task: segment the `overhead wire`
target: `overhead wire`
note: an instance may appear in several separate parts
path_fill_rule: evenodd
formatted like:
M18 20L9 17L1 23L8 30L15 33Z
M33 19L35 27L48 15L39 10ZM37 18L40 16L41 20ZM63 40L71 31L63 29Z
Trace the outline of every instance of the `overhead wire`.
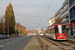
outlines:
M38 26L39 28L40 24L47 13L49 9L50 8L53 1L54 0L51 0L50 4L44 15L42 16L42 20L41 18L39 25Z
M17 16L21 15L22 16L26 16L33 17L37 17L35 16L28 15L18 14L14 14Z

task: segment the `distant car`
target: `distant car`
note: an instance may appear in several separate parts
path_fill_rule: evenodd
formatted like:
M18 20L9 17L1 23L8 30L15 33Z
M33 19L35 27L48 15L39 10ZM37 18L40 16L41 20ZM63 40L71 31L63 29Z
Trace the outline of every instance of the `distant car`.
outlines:
M6 38L9 38L10 36L11 35L6 35Z
M0 40L2 37L2 35L0 35Z
M45 34L40 34L42 36Z
M4 35L2 35L2 38L6 38L6 36Z

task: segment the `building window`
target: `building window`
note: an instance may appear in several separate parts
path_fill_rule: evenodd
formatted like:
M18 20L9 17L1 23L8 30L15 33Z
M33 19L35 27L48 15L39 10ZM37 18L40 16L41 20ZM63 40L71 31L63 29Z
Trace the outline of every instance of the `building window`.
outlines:
M68 19L68 16L65 18Z

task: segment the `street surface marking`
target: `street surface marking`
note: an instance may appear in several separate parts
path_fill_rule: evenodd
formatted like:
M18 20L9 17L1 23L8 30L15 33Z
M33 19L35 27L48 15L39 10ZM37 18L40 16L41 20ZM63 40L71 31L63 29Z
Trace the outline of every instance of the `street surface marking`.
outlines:
M1 45L0 47L3 47L5 45Z
M11 41L14 42L16 41Z
M16 41L18 41L17 39Z
M8 43L7 44L7 45L11 43L10 42Z

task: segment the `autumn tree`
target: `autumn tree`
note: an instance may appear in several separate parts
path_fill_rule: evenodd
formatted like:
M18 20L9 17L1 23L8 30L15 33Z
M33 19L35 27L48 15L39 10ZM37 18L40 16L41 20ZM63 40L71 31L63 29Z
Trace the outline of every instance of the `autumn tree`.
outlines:
M9 34L13 34L15 31L15 18L14 14L13 7L10 2L9 4L6 8L5 13L5 32Z
M55 23L62 23L62 19L60 18L59 18L55 20Z
M43 34L46 34L46 30L45 31L44 29Z
M4 33L3 22L4 24L4 16L3 16L1 17L0 18L0 33Z

